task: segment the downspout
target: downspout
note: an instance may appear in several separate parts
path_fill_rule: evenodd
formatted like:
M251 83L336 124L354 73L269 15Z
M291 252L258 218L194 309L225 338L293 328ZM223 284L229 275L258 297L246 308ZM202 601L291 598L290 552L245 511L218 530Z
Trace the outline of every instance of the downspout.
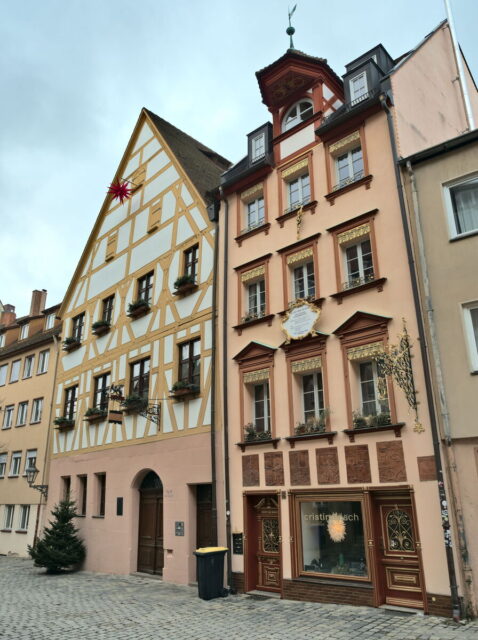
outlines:
M229 550L227 554L227 582L229 587L230 593L235 593L232 580L232 543L230 509L230 488L229 465L229 442L228 419L228 355L227 346L228 342L227 338L228 300L228 250L229 204L221 189L221 193L225 207L224 216L224 253L223 276L223 307L222 330L223 334L222 349L222 371L223 383L222 387L223 409L224 456L225 492L226 537L226 544Z
M446 555L454 620L460 620L460 604L452 549L451 547L450 526L448 514L448 506L443 476L443 471L440 450L440 444L434 407L434 402L430 371L428 360L426 339L421 312L419 293L410 235L408 227L407 217L399 170L392 115L387 103L387 96L383 93L380 97L381 106L386 113L395 174L396 184L399 200L402 223L407 253L419 337L420 349L422 359L429 416L432 435L434 454L437 473L439 498Z
M216 217L214 244L213 275L213 288L212 295L213 305L211 314L212 328L212 348L211 371L211 427L210 436L211 458L211 501L212 519L213 523L212 540L213 546L217 546L218 542L217 511L217 484L216 461L216 371L217 311L217 275L218 259L219 237L219 223L217 215Z
M59 359L59 342L57 336L53 334L53 340L56 354L51 396L50 403L47 427L47 437L45 447L42 476L41 484L46 484L46 481L49 475L47 472L47 465L50 459L49 452L51 436L51 429L53 409L54 400L54 396L56 389L56 382ZM44 497L41 493L38 505L35 527L33 543L37 540L40 517L40 513ZM45 507L47 503L47 498L45 498Z
M468 124L468 130L471 131L475 129L475 126L472 109L467 86L461 53L458 45L451 8L449 0L444 0L450 32L456 63L457 64L458 78L463 97L465 112Z
M417 237L418 251L422 276L422 282L424 293L424 305L429 329L436 380L438 388L438 397L445 438L445 444L444 451L446 458L447 467L449 471L448 476L455 514L463 583L471 615L475 616L477 612L473 584L473 575L468 560L468 553L463 515L460 485L456 472L455 452L451 435L450 419L445 391L445 386L443 378L441 360L438 346L427 264L425 256L423 233L420 216L420 209L415 175L410 161L406 161L407 170L411 185L413 210Z

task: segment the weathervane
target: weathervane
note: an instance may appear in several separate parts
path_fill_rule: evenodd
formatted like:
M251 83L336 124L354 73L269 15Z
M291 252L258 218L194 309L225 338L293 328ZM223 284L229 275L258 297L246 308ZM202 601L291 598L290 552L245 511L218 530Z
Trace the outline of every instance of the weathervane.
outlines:
M289 35L290 39L290 49L294 49L293 38L293 34L295 33L295 29L291 24L291 18L295 11L297 7L296 3L293 8L288 12L289 26L286 30L287 35Z

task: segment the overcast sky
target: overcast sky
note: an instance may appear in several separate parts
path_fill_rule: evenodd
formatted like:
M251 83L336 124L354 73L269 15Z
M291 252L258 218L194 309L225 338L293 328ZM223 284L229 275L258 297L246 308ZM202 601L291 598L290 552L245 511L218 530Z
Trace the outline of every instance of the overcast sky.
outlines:
M281 56L287 48L287 9L295 0L134 0L0 0L2 16L0 27L1 114L0 163L0 301L16 305L19 316L28 313L32 289L48 289L48 306L61 302L140 111L145 106L234 162L246 154L246 134L270 118L266 107L261 103L255 72ZM444 0L339 0L299 0L293 23L296 29L294 46L308 54L324 57L339 76L344 73L344 65L381 41L393 58L412 48L445 17ZM477 0L452 0L458 38L474 76L478 78Z

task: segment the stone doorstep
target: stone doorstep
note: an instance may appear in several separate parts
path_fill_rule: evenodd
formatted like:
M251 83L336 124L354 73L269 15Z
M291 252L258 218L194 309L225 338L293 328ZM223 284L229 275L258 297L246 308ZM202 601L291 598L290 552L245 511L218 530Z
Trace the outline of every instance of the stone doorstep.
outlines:
M247 592L243 595L250 596L254 596L262 598L271 598L280 599L280 593L274 592L265 591L257 590L252 590Z

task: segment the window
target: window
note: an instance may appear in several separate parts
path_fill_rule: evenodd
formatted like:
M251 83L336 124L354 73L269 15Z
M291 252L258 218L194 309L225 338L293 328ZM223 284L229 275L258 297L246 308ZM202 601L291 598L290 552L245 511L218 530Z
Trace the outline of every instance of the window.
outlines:
M191 247L184 252L184 275L189 275L194 282L197 276L199 246L195 245Z
M83 331L85 320L85 313L82 313L73 318L72 323L72 337L80 343L83 337Z
M108 395L110 384L110 374L108 373L94 378L94 384L95 382L94 391L94 407L104 410L107 410L108 406Z
M55 313L51 313L47 315L45 321L45 330L48 330L53 328L54 327L55 317Z
M248 297L248 310L246 318L250 320L251 319L263 317L266 311L265 281L266 280L261 279L248 285L247 289Z
M29 329L29 325L27 324L23 324L20 329L20 340L25 339L28 337Z
M10 470L9 476L18 476L20 472L21 464L22 452L14 452L12 455Z
M264 157L265 155L265 135L266 134L262 133L252 139L252 144L251 142L252 148L251 147L252 154L252 163Z
M4 333L0 333L0 348L4 347L5 345L5 335Z
M298 569L300 573L325 574L338 576L368 577L367 565L366 544L362 506L359 500L350 501L329 499L325 500L321 496L314 499L294 499L294 505L300 525Z
M66 419L74 420L76 416L78 385L65 389L65 393L64 412L63 417L68 418Z
M265 220L264 203L264 199L262 196L246 204L246 214L247 216L246 225L248 231L264 224Z
M306 120L313 115L313 104L311 100L302 100L291 107L287 112L283 120L282 127L283 132L287 131L294 127L301 122Z
M79 484L79 515L86 515L87 507L87 476L85 475L78 476Z
M15 505L5 505L4 530L11 530L13 526L14 516Z
M5 407L4 412L4 416L2 425L2 429L6 429L11 427L13 423L14 405L9 405Z
M478 231L478 177L475 176L467 180L462 180L457 183L448 185L445 189L445 197L447 208L450 229L452 237L463 235L472 232Z
M138 292L137 299L142 300L150 304L152 303L153 279L154 272L151 272L138 279Z
M102 307L102 320L110 324L112 323L114 302L115 296L111 295L103 300Z
M1 478L5 477L7 460L7 453L0 453L0 478Z
M302 376L302 391L303 407L304 421L305 423L320 419L323 415L324 409L324 398L322 377L322 373L319 371Z
M97 509L97 515L104 517L105 515L105 504L106 482L106 473L95 473L97 484L97 498L98 502Z
M379 370L376 361L366 361L358 363L359 371L360 399L361 401L361 414L364 416L376 415L380 413L389 413L389 408L388 399L386 396L386 383L382 385L383 389L382 395L379 391L378 385L379 381Z
M30 355L25 358L24 364L23 379L28 378L32 376L33 370L34 360L35 356L34 355Z
M130 365L131 375L130 390L130 394L136 394L147 399L149 392L149 383L150 359L146 358Z
M368 91L367 82L366 72L362 72L350 80L350 88L351 102L359 101L367 96Z
M335 188L341 188L364 177L364 168L362 150L360 146L336 157L335 161L337 184Z
M8 366L7 364L0 366L0 386L4 386L6 383L7 372Z
M186 343L179 345L179 381L200 386L200 340L196 339Z
M472 369L474 371L478 371L478 302L475 302L463 307L464 314L465 328L467 339Z
M294 297L296 300L310 297L311 298L315 298L315 285L314 266L313 261L310 261L295 267L293 271L293 285Z
M367 238L357 243L344 246L345 269L347 280L343 285L343 289L349 289L374 280L374 272L372 252L370 238Z
M21 360L17 360L12 362L10 375L10 379L9 381L10 383L18 381L19 377Z
M269 386L269 382L268 381L253 386L253 418L255 430L258 432L266 432L271 430L270 419L270 409Z
M44 350L46 351L41 351L39 354L38 365L37 374L41 374L46 373L48 369L49 359L49 350Z
M26 473L27 469L31 468L36 467L37 455L37 450L35 449L33 450L27 450L24 471L24 475L26 475Z
M19 530L23 531L27 531L28 527L30 510L30 505L20 505L20 514L19 518L18 525Z
M37 423L41 421L42 415L43 402L43 398L36 398L38 399L34 399L32 404L31 423Z
M311 195L309 174L306 173L287 183L287 193L288 209L293 209L310 202L310 197Z
M62 476L61 479L61 492L62 500L70 500L71 492L71 476Z
M17 414L17 419L16 426L22 426L26 424L28 409L28 401L19 402Z

